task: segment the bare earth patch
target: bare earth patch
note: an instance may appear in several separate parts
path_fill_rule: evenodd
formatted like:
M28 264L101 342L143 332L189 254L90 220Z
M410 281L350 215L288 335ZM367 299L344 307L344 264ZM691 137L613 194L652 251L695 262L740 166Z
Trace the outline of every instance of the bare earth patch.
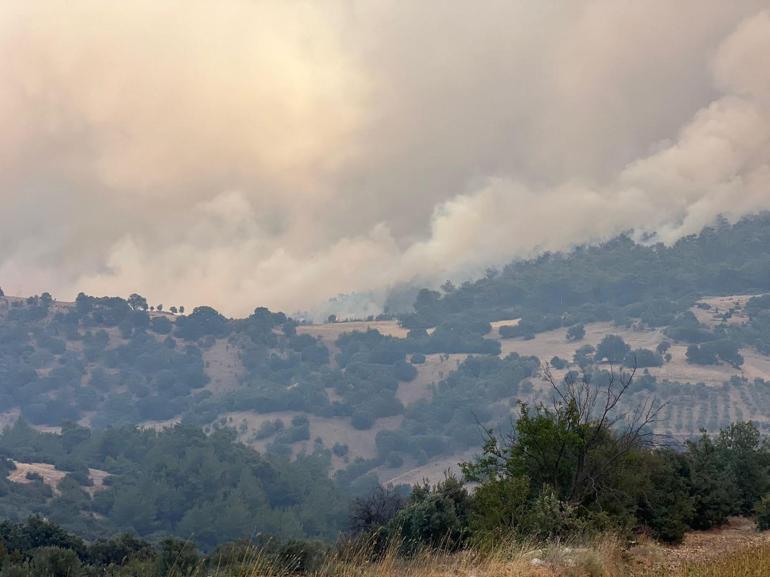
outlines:
M717 559L725 555L751 546L770 542L770 533L761 533L756 531L756 526L752 520L743 518L731 518L724 527L705 531L696 531L686 534L684 541L680 546L670 546L652 543L643 543L631 550L633 564L640 574L652 573L657 574L667 574L687 564L698 562L706 562L711 559Z
M514 339L500 339L502 350L501 357L513 352L523 355L536 356L546 364L554 355L571 362L575 351L581 346L588 344L596 346L604 336L611 334L620 336L632 349L643 348L654 350L660 342L670 341L661 330L619 327L607 322L585 324L586 334L585 339L575 342L566 341L566 327L538 334L532 340ZM702 383L712 386L721 386L733 376L740 376L752 380L756 378L770 379L770 358L749 349L742 349L741 353L745 360L744 365L737 369L727 364L713 365L699 365L687 363L686 356L687 345L673 343L669 351L673 358L661 367L652 367L647 370L660 381L668 380L673 382L690 383Z
M357 331L360 332L365 332L370 329L377 330L384 335L399 338L405 338L408 332L408 330L400 326L397 320L389 320L385 321L351 321L321 324L299 325L297 328L297 334L308 334L312 336L319 337L326 343L334 343L341 334Z
M160 421L156 420L145 421L139 424L138 427L144 429L152 429L157 431L161 431L164 429L173 427L177 425L181 422L181 417L176 417L174 418Z
M59 495L58 485L61 480L66 476L65 472L56 469L54 465L45 463L24 463L13 461L16 466L14 470L9 473L8 478L10 481L21 484L30 484L34 481L26 477L29 473L41 476L44 484L49 486L55 494Z
M210 379L206 388L215 393L220 393L235 390L241 385L241 381L245 372L236 347L229 344L226 339L217 339L212 346L203 350L202 355L205 366L205 370Z
M377 432L384 430L393 430L399 427L403 419L402 415L377 419L370 430L356 430L347 418L327 418L294 411L289 411L260 414L248 411L240 411L223 414L228 425L238 431L240 440L255 449L263 451L273 438L254 440L254 434L264 422L280 419L284 422L286 428L290 427L292 418L301 415L308 417L310 432L310 440L294 443L292 449L295 455L303 451L312 452L315 438L320 437L328 449L336 442L348 445L350 461L356 457L371 458L377 454L375 439ZM346 462L335 456L332 461L335 468L345 467Z
M401 484L412 485L419 484L425 481L433 483L443 480L446 475L451 474L456 476L460 476L460 470L459 463L465 461L471 460L478 451L465 451L445 458L434 460L424 465L396 471L390 470L383 470L377 471L384 485L397 485Z
M467 358L468 354L428 354L424 364L415 365L418 374L414 380L400 383L396 395L406 407L421 399L427 399L431 397L431 385L436 384L457 368L459 364Z
M580 341L574 342L568 341L566 337L567 328L561 328L536 334L534 339L528 340L518 339L501 339L502 357L512 352L527 356L536 356L546 362L555 355L570 361L576 349L585 344L597 345L605 335L612 334L620 335L632 348L653 348L665 338L659 330L628 329L616 326L608 322L592 323L585 325L586 333L585 338Z
M739 325L749 321L748 317L743 310L747 301L753 297L758 295L730 295L732 296L712 297L704 297L697 302L708 307L707 308L696 306L691 309L694 314L700 323L712 328L724 322L731 325ZM731 311L733 312L724 320L722 316Z
M504 326L508 326L513 327L518 325L521 319L517 319L513 319L505 320L494 321L490 323L491 329L489 333L487 333L486 338L500 338L499 329Z
M26 463L13 461L16 467L7 477L12 482L22 484L30 484L34 481L26 477L30 473L38 475L42 478L43 483L50 487L55 495L59 495L60 493L58 486L62 479L66 476L66 472L57 469L54 465L47 463ZM89 468L89 476L93 485L82 488L92 496L97 492L106 488L104 482L105 479L111 475L107 471Z

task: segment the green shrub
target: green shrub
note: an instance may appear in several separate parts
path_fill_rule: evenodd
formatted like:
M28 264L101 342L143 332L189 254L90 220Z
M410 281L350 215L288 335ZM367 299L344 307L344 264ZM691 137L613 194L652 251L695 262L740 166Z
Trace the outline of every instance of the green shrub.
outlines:
M525 520L526 533L542 539L552 539L566 536L577 531L579 525L574 506L560 500L555 491L550 487L545 487L531 504Z
M566 334L567 340L572 341L577 341L582 340L585 336L585 328L583 324L579 324L571 326L568 330Z
M568 361L557 356L553 356L550 361L550 365L554 368L558 370L565 369L568 365Z
M523 476L516 477L498 478L479 485L473 493L471 512L471 527L475 534L483 538L487 535L492 535L514 531L522 529L529 507L529 479Z
M368 430L373 426L374 422L374 417L368 412L359 411L354 413L351 418L351 423L353 427L359 430Z
M409 504L396 515L389 528L392 535L402 537L402 553L412 554L424 547L453 551L462 548L467 542L470 535L469 521L471 498L459 480L451 476L433 487L426 485L414 487Z
M160 544L157 562L158 575L191 575L201 559L194 545L190 542L172 538L166 538Z
M755 517L757 525L757 529L761 531L765 531L770 529L770 494L764 496L755 507Z
M77 577L82 574L82 570L81 563L75 551L58 547L39 547L33 554L30 566L30 577Z

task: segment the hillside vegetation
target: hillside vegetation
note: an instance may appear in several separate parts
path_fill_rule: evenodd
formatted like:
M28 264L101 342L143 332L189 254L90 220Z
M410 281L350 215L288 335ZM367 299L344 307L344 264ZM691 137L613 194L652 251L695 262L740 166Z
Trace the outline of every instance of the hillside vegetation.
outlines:
M460 475L459 461L471 463L485 441L506 439L532 419L547 418L558 390L582 385L608 390L633 373L613 409L613 419L642 407L656 407L640 433L671 449L671 453L656 453L648 470L680 470L679 478L695 483L694 462L724 441L699 436L701 430L730 435L732 424L752 420L751 431L766 432L770 422L770 218L766 214L729 225L723 222L670 246L637 244L624 235L605 244L513 263L476 281L417 293L413 311L355 321L302 324L282 313L260 308L244 319L229 319L210 307L200 305L188 314L158 311L137 293L125 298L79 295L74 303L59 302L47 293L26 298L0 296L0 412L9 428L0 439L0 456L5 457L0 506L6 517L21 520L38 512L88 536L130 530L152 539L165 535L192 536L204 547L262 532L292 538L330 539L346 526L349 500L368 495L380 483L415 484L431 471L429 497L448 468ZM600 506L614 527L652 529L654 522L626 503L621 514L605 503ZM500 471L468 464L463 473L479 482L499 479ZM671 535L704 525L681 510ZM733 513L749 514L759 494L748 504L726 506L717 516L717 524ZM541 479L528 478L525 502L543 497ZM621 492L638 506L640 496L625 488Z

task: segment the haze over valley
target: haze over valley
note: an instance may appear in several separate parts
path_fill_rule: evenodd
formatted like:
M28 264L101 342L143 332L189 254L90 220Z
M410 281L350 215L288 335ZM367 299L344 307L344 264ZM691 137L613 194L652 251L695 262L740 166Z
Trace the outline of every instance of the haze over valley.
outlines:
M9 0L0 10L0 507L0 577L258 577L315 576L716 577L770 575L770 39L770 5L764 0L623 3L604 0L459 3L434 2L261 0L134 2Z

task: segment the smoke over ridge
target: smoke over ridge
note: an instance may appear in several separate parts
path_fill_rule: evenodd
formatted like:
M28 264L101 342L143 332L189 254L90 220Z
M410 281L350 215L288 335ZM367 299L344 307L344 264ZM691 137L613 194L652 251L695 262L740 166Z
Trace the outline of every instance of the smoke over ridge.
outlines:
M0 265L0 284L6 292L24 294L49 290L62 299L82 290L96 294L144 293L154 302L210 304L233 316L263 304L273 308L325 312L329 297L353 291L368 295L349 312L375 312L393 286L405 283L436 284L448 278L464 278L511 259L603 239L630 229L669 242L700 229L721 214L732 220L770 206L770 6L766 0L619 3L610 0L491 2L474 11L465 3L367 1L309 2L294 0L101 3L95 0L32 2L10 1L0 13Z

